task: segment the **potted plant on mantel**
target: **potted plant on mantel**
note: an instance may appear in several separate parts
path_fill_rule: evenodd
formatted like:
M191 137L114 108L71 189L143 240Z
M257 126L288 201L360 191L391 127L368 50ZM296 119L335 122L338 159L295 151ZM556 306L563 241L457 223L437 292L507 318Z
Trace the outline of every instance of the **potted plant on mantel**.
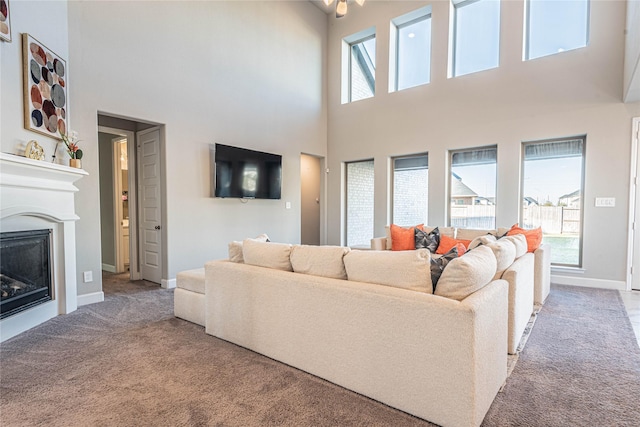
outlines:
M61 131L60 132L61 137L66 146L68 154L70 155L69 166L76 168L81 168L81 160L83 156L83 152L78 146L79 139L76 131L71 131L66 134Z

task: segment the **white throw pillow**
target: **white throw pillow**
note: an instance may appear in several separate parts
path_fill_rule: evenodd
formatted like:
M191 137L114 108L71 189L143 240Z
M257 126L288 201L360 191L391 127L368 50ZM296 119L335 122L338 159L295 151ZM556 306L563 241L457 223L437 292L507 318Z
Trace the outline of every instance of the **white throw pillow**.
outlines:
M348 279L344 265L343 258L350 248L337 246L324 246L294 245L292 249L290 258L292 267L294 272L311 275L339 279Z
M496 242L496 237L492 235L483 235L472 239L467 249L468 250L470 250L476 248L477 246L490 244L491 243Z
M494 280L501 278L504 271L512 265L516 258L516 247L511 241L504 238L492 243L485 245L492 250L496 258L497 268L496 274L494 276Z
M435 290L435 294L441 296L457 300L462 300L469 295L482 288L492 280L496 272L497 264L496 259L491 249L485 246L480 246L457 258L450 261L444 270L438 282Z
M267 242L260 242L253 239L245 239L243 242L243 253L244 263L252 265L270 268L287 271L293 271L290 260L290 256L292 248L290 244Z
M419 249L414 251L368 251L352 250L344 256L344 263L349 280L398 287L432 294L432 285L430 271L430 252L426 249Z
M499 240L506 240L510 241L515 245L516 249L516 259L521 257L527 252L528 248L526 238L523 234L515 234L517 235L506 236Z
M242 263L244 262L242 250L243 248L243 242L239 241L233 241L228 244L229 258L230 261L238 263ZM267 234L261 234L252 240L263 242L268 242L269 240Z

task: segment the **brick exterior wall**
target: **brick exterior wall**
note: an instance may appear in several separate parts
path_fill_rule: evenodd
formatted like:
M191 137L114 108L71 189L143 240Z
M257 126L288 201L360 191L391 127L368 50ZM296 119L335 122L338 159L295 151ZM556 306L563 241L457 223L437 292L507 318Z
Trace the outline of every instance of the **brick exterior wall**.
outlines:
M373 238L374 220L374 162L372 161L355 162L346 164L347 172L346 176L347 184L347 216L346 220L347 240L347 246L362 245L370 246L370 238Z
M404 170L394 171L393 182L393 223L399 225L408 226L422 223L427 224L428 201L428 169L422 169Z

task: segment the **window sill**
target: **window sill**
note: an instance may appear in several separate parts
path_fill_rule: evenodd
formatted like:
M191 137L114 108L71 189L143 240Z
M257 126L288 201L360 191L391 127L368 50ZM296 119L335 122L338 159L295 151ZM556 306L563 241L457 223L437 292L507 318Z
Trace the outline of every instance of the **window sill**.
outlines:
M577 267L557 266L551 266L551 272L552 274L557 273L564 273L579 274L583 274L585 273L585 269Z

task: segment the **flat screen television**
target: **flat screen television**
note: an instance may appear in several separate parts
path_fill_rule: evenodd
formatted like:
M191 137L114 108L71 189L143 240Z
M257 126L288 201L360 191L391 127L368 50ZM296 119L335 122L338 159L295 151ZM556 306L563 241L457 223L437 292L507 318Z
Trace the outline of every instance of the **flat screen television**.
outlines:
M215 172L214 177L214 196L221 198L230 198L281 199L282 156L268 153L220 144L216 143L214 149Z

